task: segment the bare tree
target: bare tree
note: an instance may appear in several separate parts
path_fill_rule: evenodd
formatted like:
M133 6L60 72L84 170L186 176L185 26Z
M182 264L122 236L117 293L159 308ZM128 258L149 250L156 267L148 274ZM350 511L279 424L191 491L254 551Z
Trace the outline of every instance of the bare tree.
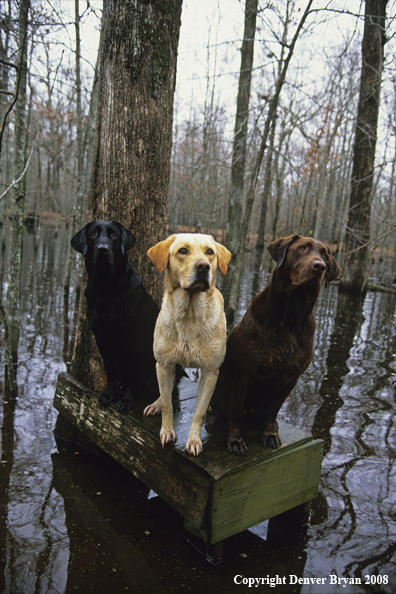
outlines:
M3 312L3 321L6 331L7 339L6 351L8 355L7 367L11 390L15 391L16 368L18 361L18 349L20 330L20 282L22 262L22 239L24 208L24 177L14 185L10 212L10 239L8 281L5 306ZM14 180L18 180L21 176L25 167L26 115L27 46L28 13L31 0L21 0L19 10L18 33L18 65L14 135Z
M340 290L355 292L366 292L370 258L369 248L372 194L380 94L384 55L386 8L387 0L366 0L364 32L362 46L362 63L360 89L354 151L351 189L349 201L348 221L343 262L343 273L340 285Z
M238 232L242 216L246 152L250 94L253 63L254 46L258 0L245 0L245 15L244 36L241 51L241 64L240 69L234 137L231 172L231 182L226 243L231 252L235 251L238 240Z

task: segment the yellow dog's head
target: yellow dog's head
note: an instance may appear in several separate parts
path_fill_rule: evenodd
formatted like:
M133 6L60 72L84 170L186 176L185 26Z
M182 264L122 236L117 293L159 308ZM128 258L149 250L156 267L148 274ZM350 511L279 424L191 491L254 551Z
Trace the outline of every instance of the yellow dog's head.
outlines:
M188 291L193 290L207 291L214 283L216 269L219 268L222 273L226 274L231 254L226 248L214 240L211 236L203 234L181 233L172 235L165 240L158 243L148 250L147 254L160 272L167 271L167 278L173 289L180 287Z

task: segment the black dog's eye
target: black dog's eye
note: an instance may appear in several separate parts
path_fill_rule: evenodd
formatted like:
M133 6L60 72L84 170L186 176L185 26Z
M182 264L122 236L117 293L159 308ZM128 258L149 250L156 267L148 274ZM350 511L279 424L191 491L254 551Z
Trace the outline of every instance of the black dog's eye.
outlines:
M91 237L96 237L98 234L98 232L96 231L92 231L91 233Z
M185 248L182 248L177 252L183 255L186 255L188 252L189 251Z
M214 253L214 251L210 248L209 247L206 251L206 254L211 255L215 254Z
M117 238L118 237L116 232L112 232L111 235L112 238Z

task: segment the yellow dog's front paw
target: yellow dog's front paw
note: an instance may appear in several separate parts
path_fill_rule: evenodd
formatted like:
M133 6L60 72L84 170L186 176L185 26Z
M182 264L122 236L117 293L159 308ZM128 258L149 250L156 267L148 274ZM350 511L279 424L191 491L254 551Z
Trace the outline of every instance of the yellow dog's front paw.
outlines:
M188 437L187 442L185 446L185 450L189 453L195 456L198 456L202 451L202 442L200 438L198 437Z
M163 449L166 443L171 441L176 442L176 434L174 428L169 428L161 427L160 434L160 438L162 446Z
M143 412L143 416L149 416L156 415L160 413L162 409L161 399L159 397L156 401L146 407Z

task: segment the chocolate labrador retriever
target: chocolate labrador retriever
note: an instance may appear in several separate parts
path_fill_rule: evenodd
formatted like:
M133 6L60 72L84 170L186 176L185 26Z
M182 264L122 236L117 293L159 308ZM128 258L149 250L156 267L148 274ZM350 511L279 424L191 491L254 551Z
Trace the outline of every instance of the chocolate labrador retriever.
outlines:
M123 413L133 408L135 396L145 394L150 397L159 395L153 350L153 340L154 330L159 311L159 307L144 287L139 276L127 259L127 252L136 244L136 239L132 232L116 221L95 221L88 224L74 235L71 241L72 248L83 255L88 276L86 292L88 322L93 332L107 373L107 385L100 397L100 406L107 407L111 402L118 401L116 409ZM125 394L121 399L117 395L117 383L127 386Z
M241 422L244 417L258 419L263 430L262 445L276 448L281 445L276 418L281 406L296 384L300 375L306 370L313 357L313 343L316 324L314 309L322 285L336 279L341 271L330 251L322 242L306 237L292 235L273 242L266 247L277 264L266 287L252 302L241 321L234 329L228 338L226 355L211 403L212 410L228 421L228 439L227 446L230 453L243 454L247 448L241 436Z

